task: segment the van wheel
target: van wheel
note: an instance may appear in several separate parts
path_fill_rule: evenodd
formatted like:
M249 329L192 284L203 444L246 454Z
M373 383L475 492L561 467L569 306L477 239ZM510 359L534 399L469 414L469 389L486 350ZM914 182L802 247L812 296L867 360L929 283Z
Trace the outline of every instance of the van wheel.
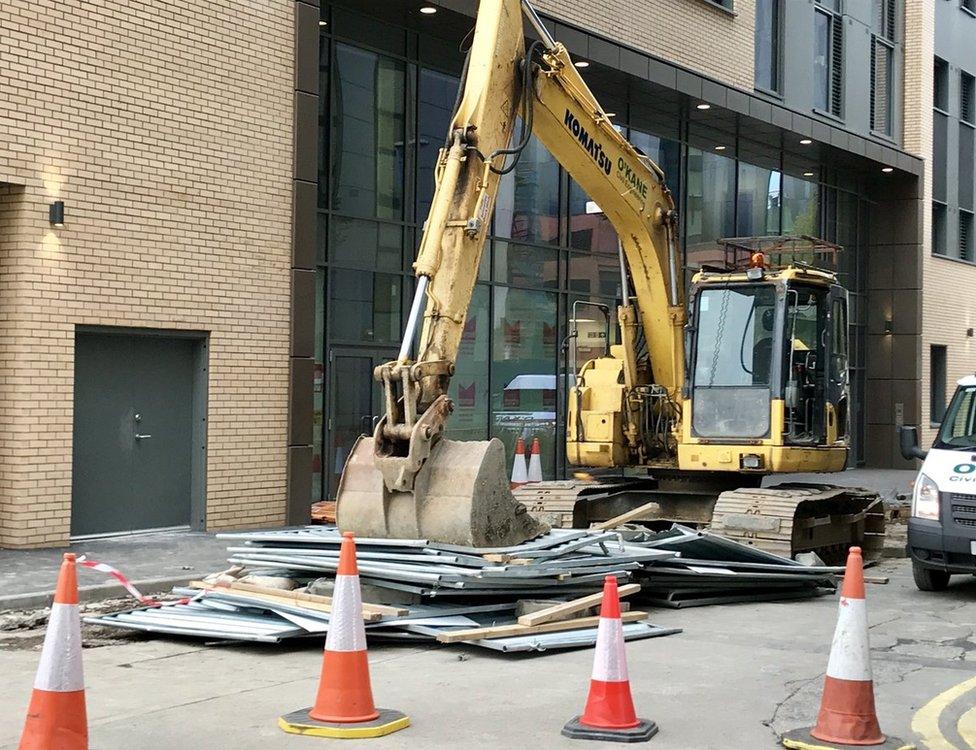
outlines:
M913 561L913 575L915 583L918 589L922 591L942 591L946 589L949 583L950 575L948 572L924 567Z

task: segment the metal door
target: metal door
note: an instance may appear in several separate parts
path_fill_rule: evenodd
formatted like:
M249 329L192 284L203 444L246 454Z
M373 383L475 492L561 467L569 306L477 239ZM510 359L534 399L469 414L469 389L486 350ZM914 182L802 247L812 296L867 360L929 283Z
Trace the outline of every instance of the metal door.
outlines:
M383 413L382 396L379 385L373 378L373 371L376 366L396 358L397 350L379 349L334 348L330 351L329 366L331 372L327 415L328 467L328 480L327 497L334 500L345 462L358 437L363 434L372 434L376 422Z
M75 360L73 475L72 488L72 537L185 526L190 524L195 360L195 339L124 333L78 333L76 337Z

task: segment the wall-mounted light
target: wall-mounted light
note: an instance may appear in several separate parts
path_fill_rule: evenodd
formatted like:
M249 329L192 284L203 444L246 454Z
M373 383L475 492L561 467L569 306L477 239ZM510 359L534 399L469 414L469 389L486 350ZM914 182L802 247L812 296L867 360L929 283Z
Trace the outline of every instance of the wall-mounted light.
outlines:
M889 318L884 321L884 326L883 331L885 335L891 335L893 332L893 320Z
M58 200L52 202L49 206L49 222L52 227L64 227L65 209L64 201Z
M966 332L966 336L969 338L973 338L974 336L974 329L972 328L968 328Z
M328 24L329 23L325 20L320 20L319 19L318 24L320 27L326 27Z

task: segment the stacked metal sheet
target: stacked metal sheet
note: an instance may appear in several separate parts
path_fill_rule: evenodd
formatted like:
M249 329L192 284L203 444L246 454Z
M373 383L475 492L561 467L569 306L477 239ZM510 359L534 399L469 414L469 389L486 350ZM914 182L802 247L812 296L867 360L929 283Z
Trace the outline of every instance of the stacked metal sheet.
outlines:
M515 625L516 602L529 597L562 600L599 591L608 574L624 582L645 563L675 558L676 552L623 542L619 533L578 530L556 530L522 545L492 549L459 547L420 540L357 539L357 560L362 584L372 586L371 594L389 592L388 602L408 597L418 604L376 607L367 613L366 631L371 639L436 640L439 635L454 631ZM330 618L328 607L282 596L255 594L245 589L212 587L204 589L177 589L176 593L186 598L182 602L86 619L93 624L215 640L277 641L327 632ZM307 528L218 535L236 544L228 548L230 562L258 573L294 579L300 584L336 573L342 536L334 528L315 526ZM464 642L504 652L537 651L593 645L597 628L587 626L556 632L535 632L530 628L511 636L475 638ZM626 639L646 638L681 632L642 621L624 624Z
M675 608L717 604L807 598L833 592L836 588L834 575L843 572L843 568L806 566L792 560L723 537L675 524L671 530L654 534L642 533L630 543L646 548L676 552L678 557L653 561L643 567L636 577L642 586L642 598L657 605Z
M356 539L357 560L362 583L426 597L487 597L562 596L592 592L600 589L607 574L624 580L646 563L675 557L676 552L625 543L619 533L564 529L557 529L522 545L494 548L468 548L422 540ZM230 562L254 569L282 570L307 576L334 574L338 564L341 536L334 527L311 527L278 531L219 534L220 538L245 542L242 546L229 546Z

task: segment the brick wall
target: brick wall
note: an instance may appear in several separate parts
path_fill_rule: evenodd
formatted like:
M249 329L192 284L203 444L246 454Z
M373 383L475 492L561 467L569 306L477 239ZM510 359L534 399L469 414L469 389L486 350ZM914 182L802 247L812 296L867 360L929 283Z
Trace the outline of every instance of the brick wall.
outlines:
M207 527L282 523L284 514L288 363L291 178L292 174L293 4L290 0L217 0L161 3L154 0L2 0L0 8L0 174L0 198L0 546L24 546L66 543L70 524L74 328L84 324L210 331ZM47 204L56 197L66 202L66 227L53 230L47 223Z
M935 16L934 0L906 3L905 126L905 149L926 159L923 201L922 296L922 334L920 342L921 382L920 412L917 417L922 428L921 443L926 446L934 440L936 430L930 426L930 406L931 384L930 346L934 344L947 346L947 397L951 396L958 378L976 372L976 340L966 337L966 329L976 326L976 271L974 266L932 256L932 215L931 210L933 175L932 159L933 139L933 121L932 117ZM958 221L958 212L951 212L947 221Z
M645 0L638 2L619 0L580 3L576 0L537 0L534 4L541 11L583 28L734 86L752 91L754 83L754 58L755 0L735 0L733 15L704 0Z

